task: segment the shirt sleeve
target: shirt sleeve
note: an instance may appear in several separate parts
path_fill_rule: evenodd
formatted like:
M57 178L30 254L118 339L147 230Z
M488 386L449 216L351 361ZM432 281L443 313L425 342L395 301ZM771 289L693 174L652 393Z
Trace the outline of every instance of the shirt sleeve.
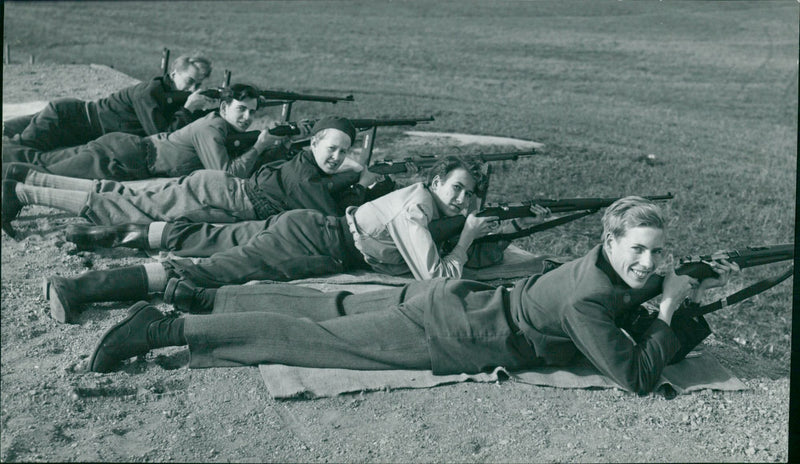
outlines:
M237 177L247 178L251 173L259 154L255 148L250 149L235 158L231 159L225 145L226 131L210 122L192 133L192 142L204 169L219 170L225 171Z
M143 88L133 99L134 110L139 121L144 130L147 135L153 135L162 132L167 132L169 122L164 114L165 109L158 102L166 102L165 91L161 80L156 78L150 81L149 85Z
M440 257L437 247L432 238L427 226L429 222L429 216L420 205L416 204L398 215L387 225L387 229L400 254L417 280L427 280L438 277L460 278L467 258L465 250L457 246L444 258Z
M653 323L638 344L634 343L616 325L611 315L612 311L605 307L601 301L580 300L574 303L572 308L566 312L563 323L565 331L582 354L589 359L596 368L627 390L640 394L646 394L655 388L663 370L667 363L681 347L675 334L667 324L660 320Z

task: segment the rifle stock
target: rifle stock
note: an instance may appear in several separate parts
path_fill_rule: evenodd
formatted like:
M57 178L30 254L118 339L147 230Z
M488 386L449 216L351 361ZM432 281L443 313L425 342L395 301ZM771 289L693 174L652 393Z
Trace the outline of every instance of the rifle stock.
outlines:
M416 155L405 159L395 160L385 160L371 165L368 169L372 172L385 175L390 174L395 174L407 172L406 163L412 163L421 169L425 169L432 166L441 159L449 155ZM538 153L534 150L519 151L471 155L457 155L466 159L484 162L488 162L508 160L516 161L523 156L530 156Z
M481 217L488 217L495 216L502 220L536 216L529 208L537 204L543 207L549 208L552 213L562 213L586 210L595 211L610 205L622 197L614 198L580 198L556 200L552 199L535 199L513 204L504 204L488 205L475 215ZM461 233L466 220L466 216L459 215L437 219L429 224L429 229L435 242L447 239ZM653 201L669 200L675 197L670 193L665 195L649 196L642 197ZM553 225L560 225L556 221Z

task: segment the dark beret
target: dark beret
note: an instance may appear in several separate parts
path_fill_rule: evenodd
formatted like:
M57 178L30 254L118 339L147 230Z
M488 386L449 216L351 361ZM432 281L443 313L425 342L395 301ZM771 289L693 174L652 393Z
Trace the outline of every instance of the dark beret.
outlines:
M352 144L354 142L356 134L356 129L349 119L341 117L329 116L331 117L324 117L316 122L312 129L312 136L325 129L332 128L337 129L345 133L350 139Z

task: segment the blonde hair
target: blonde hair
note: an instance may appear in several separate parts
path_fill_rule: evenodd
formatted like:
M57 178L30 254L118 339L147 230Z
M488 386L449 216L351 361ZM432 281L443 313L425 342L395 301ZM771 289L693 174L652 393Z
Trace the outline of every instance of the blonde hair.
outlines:
M644 198L637 196L629 196L620 199L611 204L606 210L602 218L603 230L603 240L610 234L613 238L617 239L625 235L629 229L637 227L650 227L664 230L665 221L662 210L653 202Z
M210 60L198 50L188 55L182 55L176 58L173 62L172 69L176 71L185 71L191 66L193 66L199 70L203 75L203 79L207 78L211 73L212 69Z

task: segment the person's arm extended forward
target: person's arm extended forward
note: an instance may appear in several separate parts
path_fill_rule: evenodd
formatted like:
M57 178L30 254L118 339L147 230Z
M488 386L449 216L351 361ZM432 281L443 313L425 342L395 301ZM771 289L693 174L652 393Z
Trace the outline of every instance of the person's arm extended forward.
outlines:
M257 142L251 148L235 158L231 159L225 145L225 133L217 127L210 126L206 129L195 133L193 139L193 143L200 159L205 169L220 170L225 171L237 177L246 178L252 174L253 168L264 150L270 146L271 137L265 130L260 134Z
M572 308L565 316L564 328L581 353L589 359L595 367L626 390L640 394L647 394L655 388L665 366L680 348L680 343L675 334L663 320L656 320L644 334L638 344L631 341L615 323L612 317L612 311L599 301L582 300L575 303Z
M421 280L426 280L438 277L460 278L467 259L467 250L474 239L488 232L488 221L470 214L458 243L448 255L441 257L428 229L429 217L421 207L417 206L403 212L388 225L389 232L393 239L398 250L416 279Z

